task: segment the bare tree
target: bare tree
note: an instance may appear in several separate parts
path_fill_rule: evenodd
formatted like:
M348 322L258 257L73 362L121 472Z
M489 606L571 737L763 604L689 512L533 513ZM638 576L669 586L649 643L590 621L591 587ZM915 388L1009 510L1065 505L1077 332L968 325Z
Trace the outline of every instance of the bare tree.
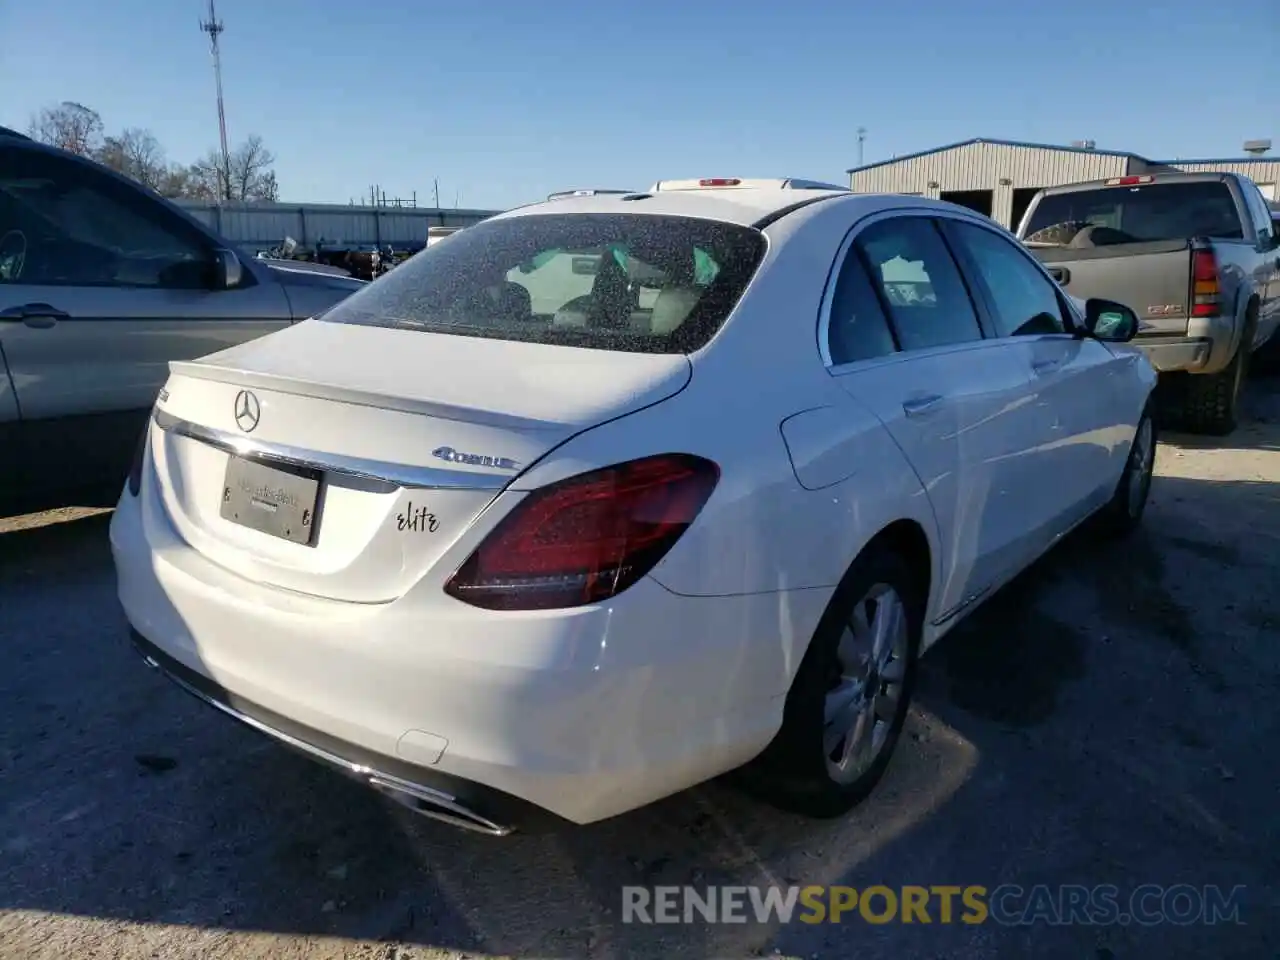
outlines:
M279 191L277 178L275 172L269 170L258 178L254 196L247 198L258 202L279 202Z
M230 192L233 199L253 201L273 201L278 199L278 187L272 167L275 160L274 154L266 147L261 137L254 134L232 151L229 158Z
M97 112L77 102L65 101L56 106L44 108L31 119L28 133L37 140L83 156L92 156L100 146L103 133L103 121Z
M97 155L99 162L138 181L148 187L158 190L169 172L163 149L158 141L150 131L138 128L127 128L117 136L107 136Z
M222 167L222 159L219 151L211 150L206 156L191 164L184 172L183 180L187 191L185 195L191 198L213 201L231 199Z
M261 137L253 134L231 152L229 158L229 179L223 174L221 153L212 149L205 157L193 164L189 170L191 195L207 199L223 199L235 201L270 201L278 199L278 184L271 166L274 162L274 156L266 147Z
M203 195L198 191L198 185L193 177L191 167L180 164L173 164L162 172L156 189L161 195L171 198L214 199L215 194Z
M275 201L279 193L277 178L272 168L275 158L260 136L252 135L232 151L225 169L220 152L214 150L191 165L167 164L164 148L151 132L143 128L129 128L105 137L103 121L97 112L79 102L65 101L41 110L30 120L29 131L33 138L83 156L91 157L168 197L210 200Z

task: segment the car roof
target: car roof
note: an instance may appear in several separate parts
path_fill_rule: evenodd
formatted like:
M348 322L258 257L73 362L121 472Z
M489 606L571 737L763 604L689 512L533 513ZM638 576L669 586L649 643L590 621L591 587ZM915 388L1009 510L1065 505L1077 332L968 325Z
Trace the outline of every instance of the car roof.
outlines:
M863 194L842 190L814 190L744 189L728 190L675 190L668 192L572 197L534 203L512 209L489 219L496 220L527 216L559 214L641 214L706 219L762 228L784 217L787 223L816 213L835 202L852 205L851 215L861 217L883 210L922 207L972 216L974 212L944 201L899 194Z
M523 206L500 214L492 219L545 214L596 213L620 213L679 216L716 220L750 226L797 205L819 201L827 198L854 196L847 191L756 189L736 189L717 191L680 191L562 197Z

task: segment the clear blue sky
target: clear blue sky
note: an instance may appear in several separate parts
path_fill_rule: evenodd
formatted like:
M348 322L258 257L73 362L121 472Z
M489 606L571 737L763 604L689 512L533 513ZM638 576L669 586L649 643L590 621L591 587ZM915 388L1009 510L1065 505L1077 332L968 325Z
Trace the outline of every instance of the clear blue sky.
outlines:
M742 0L635 0L631 2L430 0L345 3L329 0L219 0L228 127L233 142L256 131L275 152L283 199L345 202L379 182L388 193L430 199L432 180L438 177L442 204L499 208L539 198L552 190L585 186L641 187L667 176L790 175L840 180L857 158L856 127L867 127L866 162L976 136L1064 143L1079 138L1156 157L1236 156L1245 138L1272 137L1280 151L1280 2L1269 0L1146 0L1135 2L1012 0ZM197 29L207 0L0 0L0 123L24 129L35 109L65 99L98 109L108 128L150 127L174 160L192 161L218 141L208 38Z

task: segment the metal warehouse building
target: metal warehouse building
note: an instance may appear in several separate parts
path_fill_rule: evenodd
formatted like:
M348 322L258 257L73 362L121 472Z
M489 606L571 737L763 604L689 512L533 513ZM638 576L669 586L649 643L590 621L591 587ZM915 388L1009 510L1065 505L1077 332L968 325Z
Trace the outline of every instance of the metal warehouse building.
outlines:
M397 248L421 247L426 241L428 228L433 226L462 227L473 225L499 212L487 210L328 204L252 203L179 201L179 205L223 236L251 250L272 248L288 236L307 247L321 241L327 244L390 245Z
M1280 199L1276 184L1280 179L1280 158L1255 157L1202 160L1153 160L1133 153L1096 149L1090 141L1066 146L977 138L854 168L848 171L851 190L861 193L896 193L944 199L977 210L1011 229L1017 226L1037 190L1048 186L1128 175L1177 171L1240 173L1255 181L1270 200Z

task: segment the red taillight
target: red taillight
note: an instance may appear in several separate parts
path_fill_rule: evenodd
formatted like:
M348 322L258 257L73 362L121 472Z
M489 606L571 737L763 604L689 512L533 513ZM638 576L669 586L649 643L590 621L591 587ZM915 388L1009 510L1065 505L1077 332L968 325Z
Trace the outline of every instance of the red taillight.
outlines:
M1217 316L1221 311L1218 267L1215 255L1212 250L1202 249L1192 251L1192 288L1191 317Z
M627 589L656 565L695 519L720 479L716 464L692 455L670 454L641 459L572 477L530 494L507 515L448 581L445 592L469 604L494 610L527 610L571 607L605 600Z
M699 180L699 187L730 187L739 186L742 181L738 178L705 178Z
M1153 182L1154 176L1147 175L1145 176L1127 176L1108 179L1105 185L1133 185L1149 183Z

